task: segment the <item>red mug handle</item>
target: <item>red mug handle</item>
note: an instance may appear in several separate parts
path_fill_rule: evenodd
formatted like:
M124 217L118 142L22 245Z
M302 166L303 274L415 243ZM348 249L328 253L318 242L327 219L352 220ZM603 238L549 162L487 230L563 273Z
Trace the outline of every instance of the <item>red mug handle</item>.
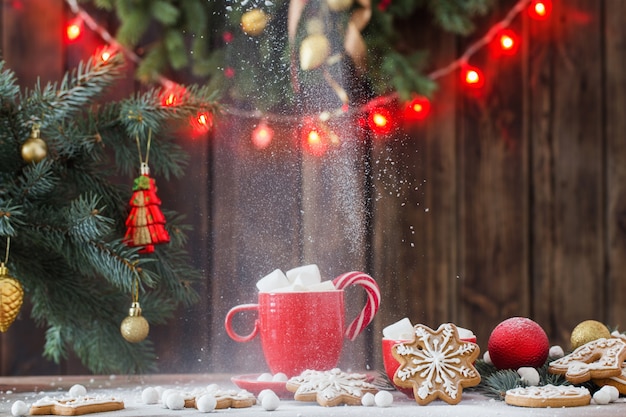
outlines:
M359 315L351 323L346 330L345 335L348 339L353 340L362 332L373 319L379 308L381 295L380 290L375 280L370 276L362 272L355 271L344 273L333 280L333 283L337 289L343 289L352 285L359 285L363 287L367 294L367 300L366 304Z
M225 328L228 335L234 340L238 342L246 342L250 341L255 337L258 332L259 328L259 323L258 319L255 320L254 327L251 333L247 335L243 336L234 331L232 327L232 320L235 314L240 312L253 310L258 311L258 304L245 304L236 306L229 310L226 316L225 321Z

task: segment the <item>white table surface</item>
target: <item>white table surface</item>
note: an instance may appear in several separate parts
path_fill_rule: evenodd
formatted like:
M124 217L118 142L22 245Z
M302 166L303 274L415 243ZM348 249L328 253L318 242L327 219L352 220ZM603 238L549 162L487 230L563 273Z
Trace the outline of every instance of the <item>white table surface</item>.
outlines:
M207 415L195 409L169 410L159 405L146 405L141 402L141 392L148 387L174 388L186 391L205 387L209 384L218 383L222 389L234 389L238 388L230 381L230 375L220 374L204 374L162 375L137 376L47 376L25 377L0 377L0 416L10 416L12 403L20 399L29 405L44 396L62 396L73 384L80 384L86 387L89 394L107 394L124 400L125 409L120 411L91 414L95 416L131 416L135 417L168 416L193 417ZM395 390L393 404L388 408L355 406L322 407L314 403L304 403L282 398L279 408L274 411L265 411L259 404L249 408L216 410L210 415L223 414L242 416L313 417L338 417L345 416L366 417L370 416L399 417L419 416L430 417L483 417L496 416L500 417L519 416L555 417L562 416L573 417L626 416L626 398L620 398L617 402L606 405L595 405L567 408L524 408L510 406L501 401L497 401L467 389L458 405L449 405L441 401L435 401L422 407Z

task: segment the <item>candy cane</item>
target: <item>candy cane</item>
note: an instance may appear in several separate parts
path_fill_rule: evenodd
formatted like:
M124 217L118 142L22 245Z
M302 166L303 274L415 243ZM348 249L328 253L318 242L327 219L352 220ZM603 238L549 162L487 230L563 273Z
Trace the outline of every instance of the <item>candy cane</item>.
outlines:
M362 286L365 290L367 294L367 301L365 306L359 315L352 322L348 327L345 334L350 340L354 340L367 326L373 319L379 308L381 295L378 285L372 277L362 272L354 271L345 273L332 280L337 289L343 289L354 284Z

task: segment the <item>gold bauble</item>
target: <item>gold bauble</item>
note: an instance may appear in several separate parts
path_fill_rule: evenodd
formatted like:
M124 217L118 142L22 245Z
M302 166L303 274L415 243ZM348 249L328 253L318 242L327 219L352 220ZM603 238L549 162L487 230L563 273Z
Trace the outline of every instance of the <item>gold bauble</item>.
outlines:
M120 326L120 331L124 339L131 343L137 343L143 341L149 335L149 323L141 314L141 309L138 302L133 302L128 315L122 322Z
M0 263L0 332L6 332L17 316L22 305L24 293L23 289L19 281L9 275L8 268L5 267L4 263Z
M611 336L609 329L602 323L594 320L587 320L578 324L572 331L570 339L572 349L575 349L589 342L602 338L610 338Z
M326 0L327 3L330 10L337 12L348 10L352 5L353 4L353 0Z
M331 51L329 39L324 34L313 34L307 36L302 42L299 49L300 63L301 70L309 70L317 68L325 62Z
M36 137L29 137L23 144L21 150L21 154L24 161L28 163L32 162L37 163L44 159L47 155L47 145L45 141L40 138Z
M265 28L269 19L266 13L259 9L254 9L244 13L241 18L241 26L243 31L247 34L251 36L257 36L261 34Z

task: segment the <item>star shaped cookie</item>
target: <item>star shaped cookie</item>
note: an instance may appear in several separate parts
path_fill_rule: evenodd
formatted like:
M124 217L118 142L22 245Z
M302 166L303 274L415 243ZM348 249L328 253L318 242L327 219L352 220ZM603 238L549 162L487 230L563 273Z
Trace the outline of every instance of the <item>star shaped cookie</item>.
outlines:
M415 339L411 342L398 344L392 347L392 354L400 364L393 378L395 385L404 388L412 388L416 402L421 405L425 405L436 399L440 399L450 404L456 404L460 402L463 388L479 385L481 379L480 375L473 365L480 352L478 345L460 340L456 326L451 323L442 324L436 332L424 325L419 324L414 326Z
M360 405L362 396L368 392L374 393L378 391L375 386L367 381L367 375L355 373L346 373L337 368L326 371L305 370L299 376L293 377L287 381L286 387L289 391L294 392L294 399L298 401L314 401L323 406L334 406L342 404L349 405Z

